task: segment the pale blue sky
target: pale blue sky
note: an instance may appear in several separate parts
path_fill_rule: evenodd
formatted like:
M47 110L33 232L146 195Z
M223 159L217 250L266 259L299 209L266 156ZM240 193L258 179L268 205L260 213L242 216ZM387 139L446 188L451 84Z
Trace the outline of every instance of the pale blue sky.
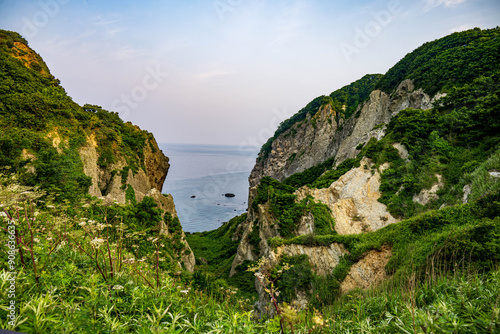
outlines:
M109 1L83 0L0 0L0 28L20 32L43 58L70 95L79 104L89 103L120 112L122 117L153 133L159 142L234 144L251 143L260 146L274 131L279 122L297 112L316 96L327 94L369 73L384 73L406 54L427 41L442 37L452 32L476 27L491 28L500 24L500 0L407 0L378 1L271 0Z

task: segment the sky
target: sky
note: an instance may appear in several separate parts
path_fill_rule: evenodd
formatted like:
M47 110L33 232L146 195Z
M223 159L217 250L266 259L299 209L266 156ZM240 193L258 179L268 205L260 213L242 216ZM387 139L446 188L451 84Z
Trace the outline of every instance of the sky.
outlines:
M317 96L326 95L370 73L384 73L408 53L425 43L455 32L477 27L492 28L500 25L500 0L375 0L353 1L318 0L188 0L184 1L150 0L137 1L57 0L0 0L0 28L19 32L42 57L74 101L81 105L88 103L118 112L123 119L153 133L159 143L180 143L250 145L258 148L273 134L280 122L290 117Z

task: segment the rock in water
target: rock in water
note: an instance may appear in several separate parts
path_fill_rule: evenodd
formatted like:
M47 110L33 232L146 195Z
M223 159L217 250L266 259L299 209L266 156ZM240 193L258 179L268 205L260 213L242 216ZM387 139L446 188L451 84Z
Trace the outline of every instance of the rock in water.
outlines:
M231 193L227 193L223 196L228 197L235 197L235 194Z

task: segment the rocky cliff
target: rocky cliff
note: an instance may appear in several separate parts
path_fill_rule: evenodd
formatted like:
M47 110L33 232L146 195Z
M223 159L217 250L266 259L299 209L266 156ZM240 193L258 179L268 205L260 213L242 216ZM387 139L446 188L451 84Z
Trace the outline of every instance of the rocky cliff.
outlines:
M125 204L131 201L130 195L139 203L146 196L152 197L161 209L173 217L178 219L174 201L171 195L166 196L161 193L170 165L168 159L159 148L157 143L153 136L149 136L145 139L144 152L136 152L143 157L143 166L135 172L130 168L125 156L119 153L116 154L116 162L104 167L98 165L99 156L97 151L98 147L94 134L91 134L84 145L79 149L79 154L82 161L85 175L91 178L90 195L98 197L108 203L114 203ZM195 257L185 238L184 232L182 230L180 242L184 244L185 250L180 256L179 268L183 263L186 270L194 272ZM168 235L168 227L164 220L160 223L163 225L162 233ZM136 131L141 131L137 126Z
M104 168L98 165L98 160L99 156L97 151L98 145L93 134L87 137L86 143L80 148L79 153L83 163L84 173L92 179L91 185L89 189L89 193L94 196L104 199L109 202L115 201L122 204L126 204L126 190L129 185L134 189L135 197L136 201L141 201L148 193L151 189L155 189L161 192L169 167L169 159L162 153L153 137L147 138L142 154L144 157L144 165L135 174L129 167L125 157L121 154L117 154L115 162ZM125 177L122 175L123 171L126 173Z
M368 100L358 106L354 115L347 119L332 109L331 104L323 105L315 115L308 115L305 119L279 135L271 144L271 151L265 156L261 153L250 175L249 213L246 222L241 225L238 232L243 236L232 266L231 275L235 274L237 266L247 260L254 261L261 257L267 258L271 265L276 265L283 254L290 256L301 254L308 255L310 265L318 275L326 275L332 272L341 257L349 253L341 244L333 243L328 246L310 246L293 244L274 248L269 246L268 239L275 237L281 237L276 218L271 211L268 204L258 204L256 210L251 204L257 193L258 186L262 177L267 176L282 181L294 174L302 172L328 159L334 158L334 167L348 159L356 158L362 147L372 138L379 140L385 135L385 128L392 118L405 108L430 109L441 94L431 97L421 89L416 89L411 80L403 80L391 95L380 90L373 90L370 94ZM360 160L359 166L351 169L327 187L318 189L304 186L295 191L296 203L309 198L328 207L335 223L334 230L340 235L356 234L370 232L399 221L389 213L386 206L378 201L380 197L381 174L389 167L388 163L377 166L367 157ZM355 287L366 288L381 281L385 276L385 265L390 257L390 248L384 248L366 253L354 264L341 286L340 291L344 293ZM297 223L294 235L315 235L316 229L314 215L307 211ZM259 284L256 284L260 300L260 306L266 305L269 297ZM404 145L397 143L393 145L402 159L408 159L408 153ZM260 241L258 246L249 242L251 235L256 233L257 228ZM304 299L299 292L297 296L300 305L305 303Z
M411 80L403 80L394 93L390 95L380 90L374 90L370 95L368 101L359 105L353 117L345 120L328 105L323 106L317 114L313 116L308 115L306 120L295 125L280 135L272 142L271 151L265 158L261 154L249 177L250 187L256 186L263 176L270 176L280 181L296 173L301 172L330 158L335 157L337 165L346 159L354 157L359 151L358 146L367 142L372 137L379 139L384 135L384 126L400 111L407 108L426 109L432 108L434 101L438 99L443 95L438 94L432 98L421 89L416 89Z
M62 200L77 204L86 192L101 199L104 204L125 204L141 202L145 196L152 197L161 209L173 217L177 217L172 197L160 194L169 168L168 159L159 148L153 135L128 122L123 122L117 113L108 111L94 105L79 106L69 97L59 81L50 72L42 58L28 46L28 42L15 32L0 30L0 77L4 78L0 92L0 171L7 169L12 173L17 173L24 183L37 186ZM194 257L181 229L176 227L176 232L181 234L180 241L184 246L180 257L187 270L192 271L194 266ZM163 232L168 235L169 227L164 225Z

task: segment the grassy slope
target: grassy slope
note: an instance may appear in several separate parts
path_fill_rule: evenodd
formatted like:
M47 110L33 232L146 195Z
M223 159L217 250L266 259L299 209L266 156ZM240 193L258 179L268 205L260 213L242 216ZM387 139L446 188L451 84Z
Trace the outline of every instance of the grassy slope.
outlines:
M401 285L406 275L416 275L418 283L426 270L428 262L439 257L441 274L446 274L457 261L466 262L476 269L495 270L499 262L498 253L500 249L498 210L500 183L487 172L498 169L499 118L498 99L500 86L498 71L491 67L498 63L488 61L497 56L499 28L485 31L475 30L449 36L437 41L426 44L397 64L380 82L379 87L391 92L397 85L390 80L414 79L417 86L426 88L431 84L449 93L436 108L427 111L405 110L392 120L388 127L386 136L379 142L373 140L363 147L359 156L332 170L332 161L326 161L301 173L292 176L283 182L264 178L254 203L270 203L278 223L283 223L304 207L294 201L293 191L304 185L321 188L327 186L352 167L356 166L362 156L368 156L378 165L388 161L391 166L382 176L382 199L392 214L408 219L376 232L355 236L324 235L291 238L288 232L283 234L289 238L270 240L271 245L290 243L318 245L340 242L345 244L351 252L326 280L309 273L302 273L309 283L304 285L308 289L313 288L312 294L320 294L322 302L314 305L322 307L336 302L338 287L350 268L366 251L388 245L392 246L394 254L387 269ZM413 196L436 182L436 172L443 176L443 189L437 194L441 197L425 206L413 202ZM420 75L424 68L428 68L428 57L436 57L435 70L443 80L439 84ZM292 271L280 277L282 291L294 290L298 281L292 278L298 272ZM410 151L410 161L403 161L391 144L402 142ZM481 201L461 206L463 194L462 189L467 183L472 185L471 199ZM458 62L475 68L474 73L457 71ZM471 64L467 59L476 59L478 54L484 54L485 59ZM408 61L412 64L409 72L404 75L400 73ZM452 207L434 211L444 204ZM461 43L465 40L470 41L466 47ZM279 224L282 229L290 224ZM304 266L304 271L311 270Z
M494 149L496 122L480 123L490 118L482 116L496 113L494 98L497 86L495 75L485 74L480 81L458 89L455 98L479 87L492 87L487 95L481 89L478 97L473 95L473 103L465 99L465 110L455 101L446 102L438 117L456 116L457 136L465 136L463 140L483 141L490 153L473 155L479 159L460 174L464 180L473 180L479 173L489 180L490 186L473 190L475 202L420 214L375 232L357 236L326 235L322 236L272 240L272 244L291 243L322 244L332 242L343 242L351 251L329 278L326 292L320 285L323 281L311 276L321 295L317 313L287 315L287 326L295 322L295 329L306 333L314 327L313 318L319 331L322 319L331 320L323 332L344 333L365 331L369 333L392 332L497 332L499 324L498 274L500 196L494 182L484 174L499 161ZM237 218L216 231L188 236L192 240L195 256L207 259L208 268L198 276L175 275L169 267L161 265L156 272L153 241L130 230L120 236L119 217L135 215L130 208L114 216L118 219L110 224L115 231L108 240L107 228L89 233L80 224L83 219L96 219L103 224L105 215L85 210L68 215L66 208L57 205L51 209L40 208L36 219L30 212L19 215L17 227L26 244L23 248L25 265L17 258L16 268L23 268L17 278L16 305L20 321L27 319L14 329L29 332L141 332L148 333L199 332L278 332L276 321L260 323L251 320L249 302L234 298L233 290L223 280L219 281L214 273L227 273L235 243L229 238L242 218ZM394 277L386 286L365 294L354 292L339 299L334 291L349 268L365 251L380 247L385 244L392 245L394 254L387 268ZM422 132L418 129L365 147L362 151L378 162L389 160L399 163L390 148L392 140L408 138L409 145L415 132L423 143L432 137L432 145L412 155L431 161L442 154L438 151L446 137L434 133L432 127ZM120 241L136 244L137 237L150 242L149 260L138 262L130 248L122 248ZM0 327L7 328L7 263L2 261L0 318L3 322ZM105 240L99 249L96 262L91 255L96 236ZM424 277L431 263L437 264L430 280ZM108 263L106 239L109 243L113 264ZM403 113L394 123L401 122L412 115ZM196 291L188 286L207 289L209 294ZM17 159L18 155L4 155L4 159ZM393 126L390 130L395 136L399 127ZM2 245L8 236L2 231ZM30 236L30 229L36 232L34 240ZM483 127L487 137L477 131ZM102 268L107 265L106 275L102 275ZM30 228L26 218L33 218ZM161 288L154 288L158 278ZM8 221L0 217L3 227ZM283 291L291 287L281 284ZM9 188L2 184L2 192ZM31 262L30 251L35 255ZM492 188L493 192L483 197Z

